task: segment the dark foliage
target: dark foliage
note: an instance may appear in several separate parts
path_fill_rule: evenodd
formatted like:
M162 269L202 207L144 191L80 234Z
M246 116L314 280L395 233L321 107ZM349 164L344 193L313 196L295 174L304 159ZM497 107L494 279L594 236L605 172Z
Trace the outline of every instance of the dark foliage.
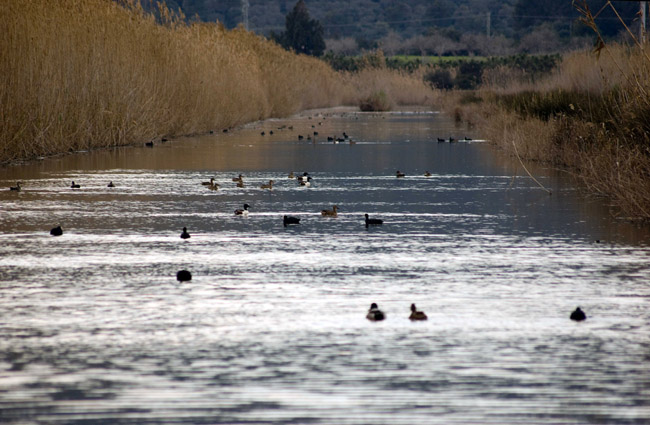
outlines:
M287 49L294 50L295 52L315 56L321 56L325 49L325 43L323 35L324 31L323 27L317 20L311 19L304 0L299 0L296 4L291 12L286 16L285 29L283 33L274 36L277 42Z

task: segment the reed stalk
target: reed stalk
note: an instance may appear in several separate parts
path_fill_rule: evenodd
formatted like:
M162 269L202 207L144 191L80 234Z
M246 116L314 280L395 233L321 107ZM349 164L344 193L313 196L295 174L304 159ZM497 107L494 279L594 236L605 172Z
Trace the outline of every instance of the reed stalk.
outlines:
M0 88L0 163L82 150L140 143L165 136L191 134L226 128L270 117L286 116L304 109L358 102L363 92L362 77L352 78L337 73L320 60L286 51L274 43L240 28L228 31L218 23L187 23L183 16L161 5L157 18L144 12L136 0L113 1L109 0L7 0L0 3L0 73L4 81ZM397 93L404 84L403 77L396 74L391 81L383 81L387 91ZM424 92L424 84L420 81L420 93Z

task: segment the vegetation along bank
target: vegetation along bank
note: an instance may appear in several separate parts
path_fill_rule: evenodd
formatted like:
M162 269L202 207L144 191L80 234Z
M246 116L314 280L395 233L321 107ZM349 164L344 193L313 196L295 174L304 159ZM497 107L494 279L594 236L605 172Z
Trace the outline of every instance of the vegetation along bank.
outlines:
M418 76L384 69L371 69L356 73L338 73L321 60L305 55L297 55L264 38L239 28L230 30L217 23L188 22L185 17L161 6L155 15L145 12L137 1L85 0L11 0L0 2L0 73L6 82L0 87L0 163L75 151L140 143L165 136L184 135L223 129L270 117L286 116L304 109L357 103L382 95L393 103L428 103L435 93Z

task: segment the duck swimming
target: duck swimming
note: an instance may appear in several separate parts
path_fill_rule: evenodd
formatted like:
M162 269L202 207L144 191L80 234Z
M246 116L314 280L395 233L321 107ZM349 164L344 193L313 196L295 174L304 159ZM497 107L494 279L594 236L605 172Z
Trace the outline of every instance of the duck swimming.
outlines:
M20 191L21 189L20 182L18 182L17 181L16 186L12 186L8 189L11 191Z
M300 185L302 186L309 187L311 186L311 182L312 180L311 176L307 176L305 180L304 178L300 180Z
M74 189L75 188L80 188L80 185L79 184L75 184L75 183L73 180L70 187Z
M107 187L111 188L115 187L115 186L111 180L107 186Z
M210 178L210 181L200 183L202 184L200 185L207 186L212 186L216 183L214 183L214 178Z
M60 225L56 227L51 229L50 231L50 235L55 236L61 236L63 233L61 226Z
M410 309L411 309L411 313L409 317L410 320L426 320L428 319L427 315L423 312L417 310L415 305L416 304L412 303Z
M570 316L570 319L576 321L581 321L586 320L586 314L582 311L580 307L577 307L576 310L573 311Z
M338 209L337 205L334 205L331 210L325 209L321 211L321 215L323 216L330 217L337 217L337 209Z
M190 271L186 270L181 270L177 272L177 280L180 282L190 281L192 280L192 276Z
M232 180L234 182L238 182L243 180L243 175L241 174L239 174L238 177L233 177Z
M187 228L185 227L183 227L182 232L180 236L183 239L187 239L191 237L189 233L187 232Z
M287 227L289 225L298 224L300 223L300 219L295 217L284 215L283 219L283 223L284 227Z
M268 184L264 184L259 187L262 189L267 189L271 190L273 189L273 185L274 181L270 179Z
M396 173L396 177L398 178L402 178L405 177L405 173L402 173L402 172L398 170Z
M368 312L366 316L367 319L371 321L380 321L385 319L385 315L382 311L378 309L378 307L376 303L372 303Z
M383 220L379 219L374 219L369 218L369 216L366 212L365 217L365 224L367 228L370 225L381 225L383 224Z
M243 209L236 209L234 212L235 215L248 216L249 212L248 207L249 209L249 204L244 204L243 207Z

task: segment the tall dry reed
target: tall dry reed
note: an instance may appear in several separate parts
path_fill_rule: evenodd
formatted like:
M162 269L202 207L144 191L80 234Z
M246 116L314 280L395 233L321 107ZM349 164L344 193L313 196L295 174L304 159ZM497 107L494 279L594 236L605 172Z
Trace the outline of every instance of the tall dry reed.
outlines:
M110 0L10 0L0 3L0 74L4 80L0 88L0 162L79 150L141 142L165 135L187 134L228 127L272 116L287 115L304 108L322 107L340 103L342 87L337 74L319 60L289 53L275 44L244 30L228 31L218 24L195 23L188 25L163 6L161 12L162 24L143 12L138 3L129 0L119 4Z
M527 160L540 161L568 168L583 181L591 192L609 197L625 217L650 219L650 62L647 45L636 48L612 44L598 55L587 52L574 53L566 57L556 73L545 81L534 86L518 83L502 89L489 88L482 91L484 105L474 111L488 137L504 149L513 153L516 144L518 155Z
M274 43L242 29L227 30L219 24L199 23L186 24L183 16L161 5L157 19L143 11L137 0L83 0L7 0L0 3L0 73L4 83L0 86L0 163L80 150L140 143L166 135L182 135L229 127L269 117L285 116L304 109L356 103L369 91L383 89L398 103L412 102L425 103L433 96L418 76L407 76L385 70L364 72L354 76L338 74L321 60L288 52Z

